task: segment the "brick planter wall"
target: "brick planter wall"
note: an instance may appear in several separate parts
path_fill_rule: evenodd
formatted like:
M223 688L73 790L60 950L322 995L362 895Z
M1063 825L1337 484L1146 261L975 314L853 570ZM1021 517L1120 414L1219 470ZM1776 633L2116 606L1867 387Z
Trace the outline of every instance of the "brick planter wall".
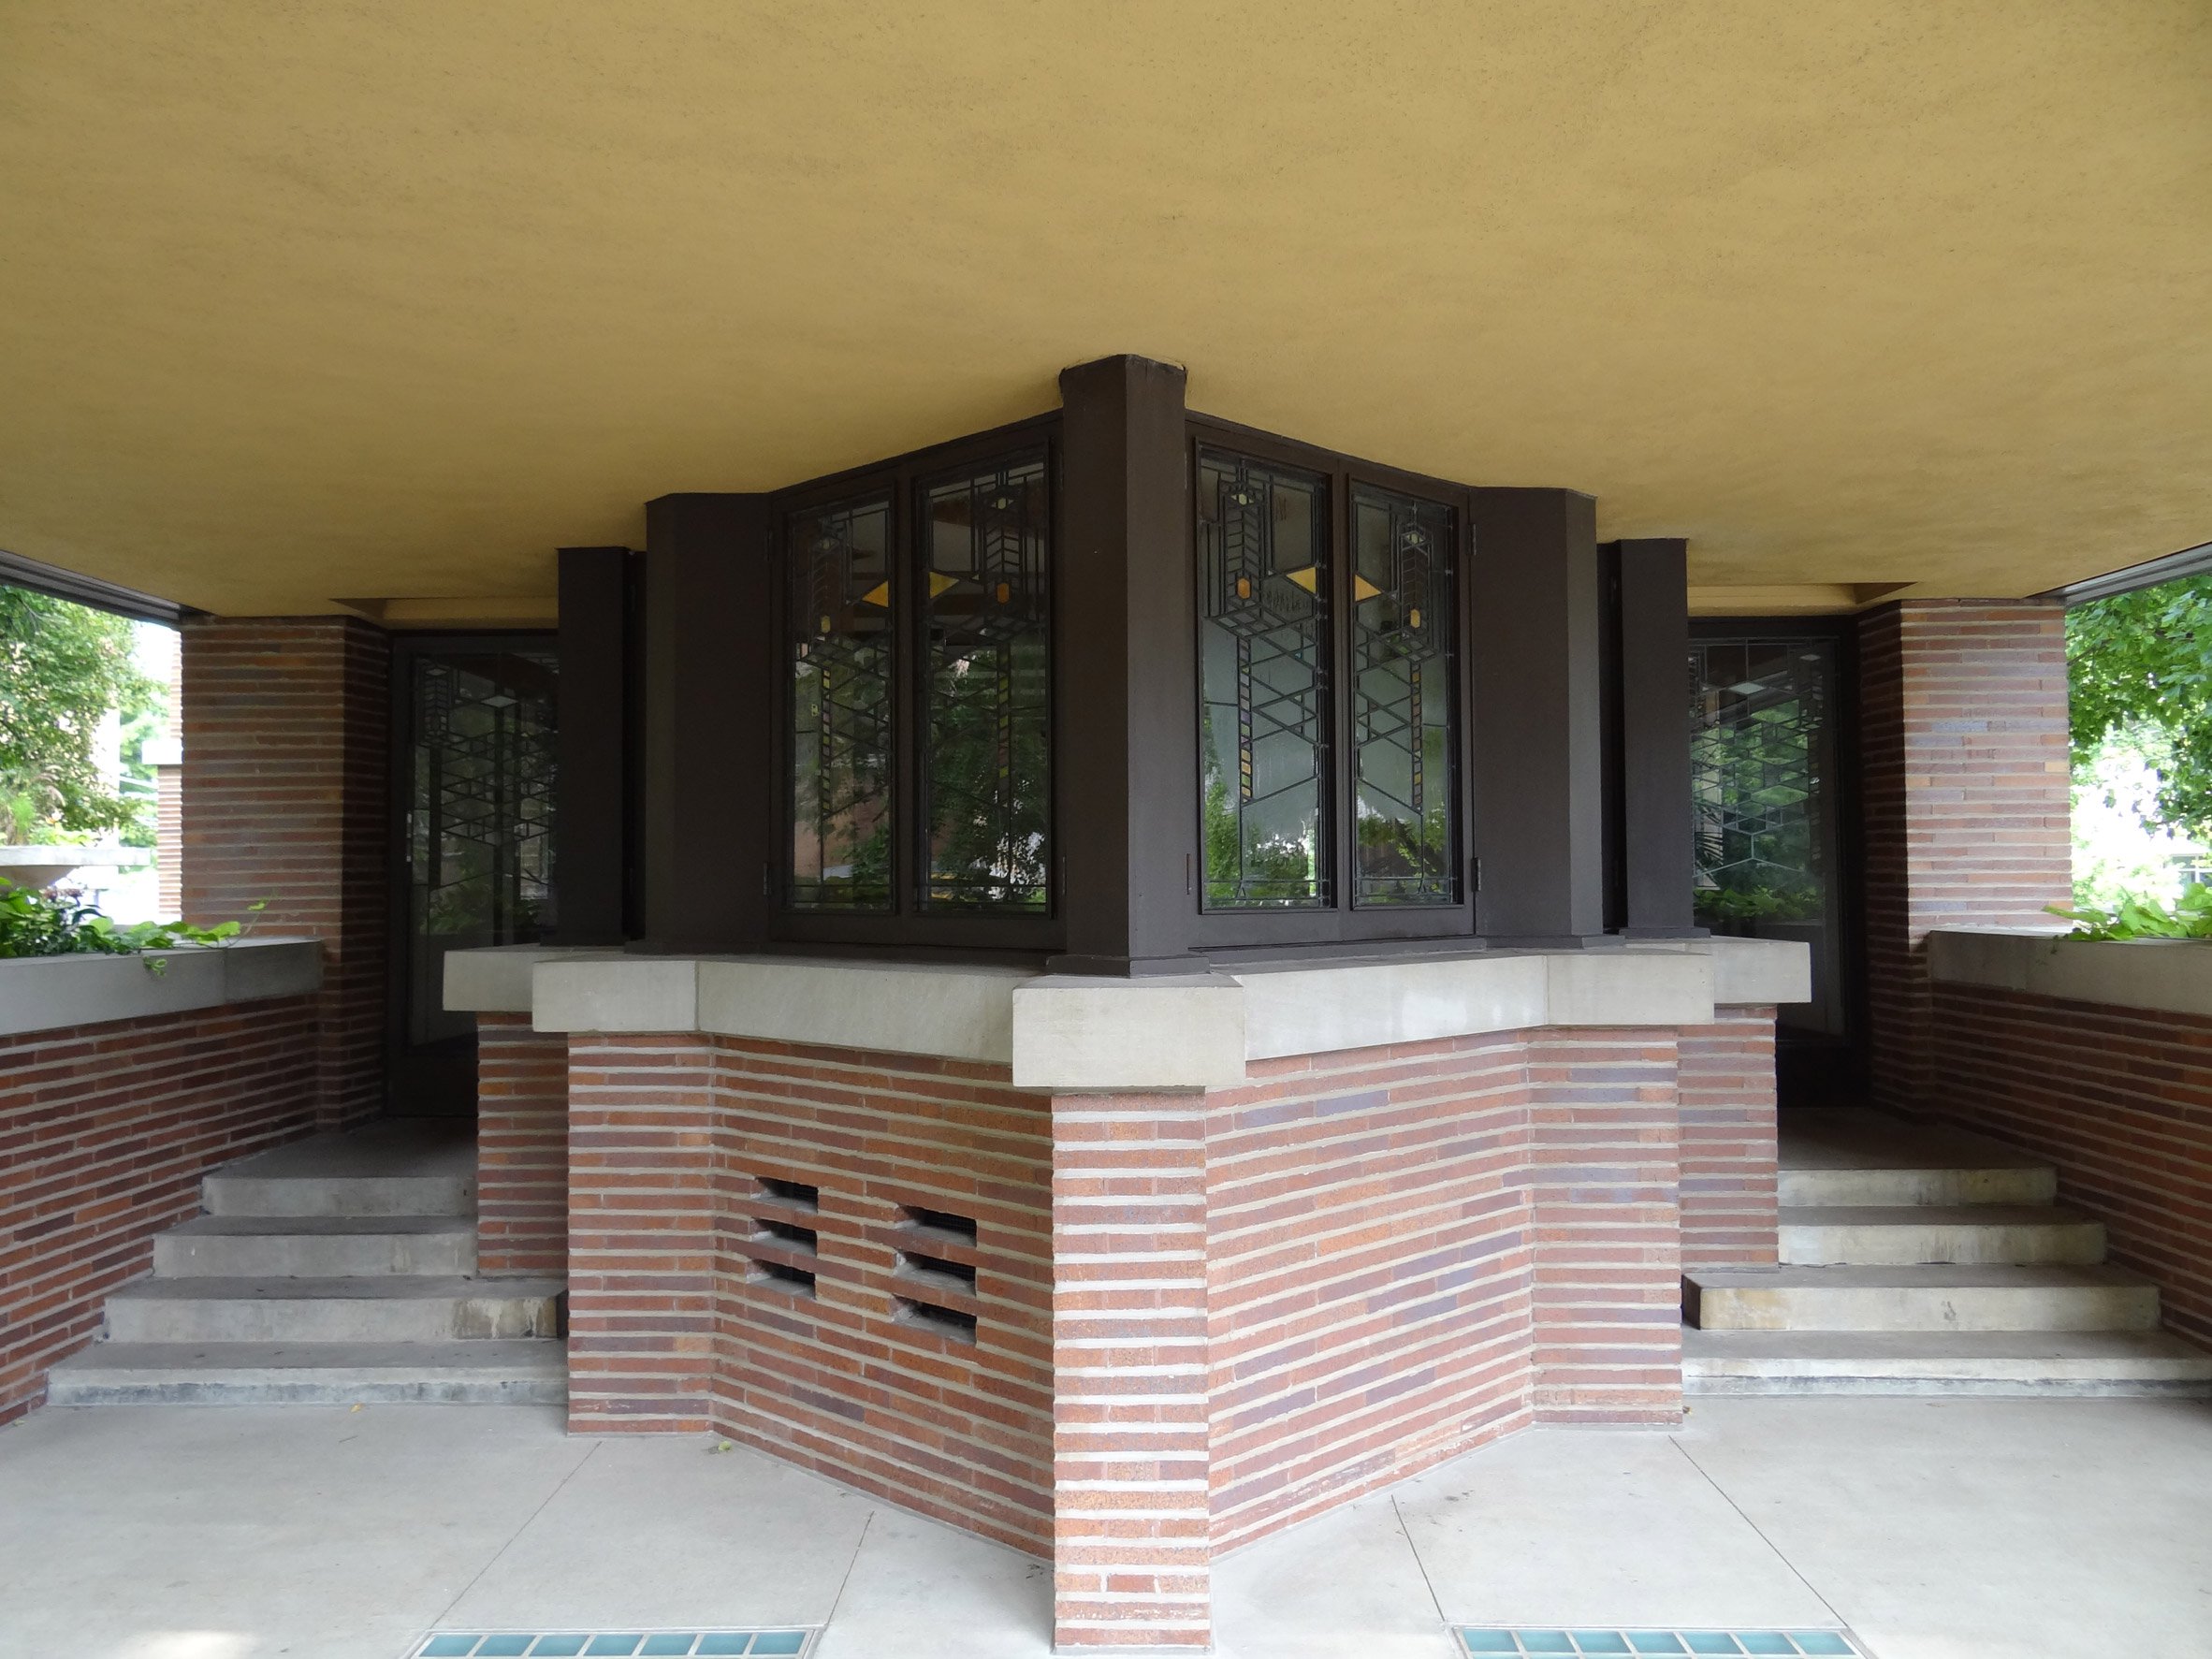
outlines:
M1713 1025L1684 1028L1678 1039L1681 1158L1681 1252L1684 1268L1776 1264L1778 1258L1778 1164L1774 1011L1771 1007L1725 1009Z
M1935 1055L1946 1085L1936 1099L1942 1116L2035 1153L2057 1166L2060 1199L2098 1216L2108 1225L2111 1259L2159 1282L2165 1323L2195 1340L2212 1345L2212 1018L2074 1001L1980 986L1940 982L1935 996Z
M1883 1104L1913 1112L1930 1102L1935 1072L1925 937L1934 927L2045 925L2045 906L2071 898L2069 729L2062 605L2027 601L1905 601L1869 613L1860 624L1861 739L1870 1048L1874 1096Z
M153 1236L198 1213L200 1179L216 1166L309 1132L314 1128L317 1077L316 997L295 997L0 1038L0 1424L22 1415L44 1399L47 1370L98 1334L109 1292L151 1269Z
M317 1118L322 1128L342 1128L378 1113L384 1103L388 814L389 651L381 631L346 618L210 618L189 620L182 631L183 779L182 816L183 915L196 924L249 919L257 934L311 934L323 940L325 977L320 1001Z
M527 1015L487 1013L478 1016L477 1098L478 1272L488 1274L564 1274L568 1266L568 1044L564 1035L536 1033Z

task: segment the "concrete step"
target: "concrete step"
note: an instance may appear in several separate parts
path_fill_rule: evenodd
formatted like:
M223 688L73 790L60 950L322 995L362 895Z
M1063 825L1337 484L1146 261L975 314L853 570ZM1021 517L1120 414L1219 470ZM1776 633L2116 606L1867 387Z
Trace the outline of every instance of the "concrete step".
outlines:
M343 1133L313 1137L226 1166L202 1181L203 1206L211 1215L295 1217L472 1216L475 1201L475 1162L473 1126L428 1120L391 1120Z
M454 1276L380 1275L333 1278L149 1278L123 1287L107 1302L107 1335L119 1343L396 1343L551 1337L560 1333L561 1281L554 1279L476 1279Z
M2159 1323L2159 1293L2155 1285L2134 1273L2108 1266L2029 1266L1976 1265L1697 1270L1684 1276L1684 1317L1698 1329L1768 1332L2110 1331L2151 1329Z
M2093 1264L2103 1260L2106 1244L2104 1225L2085 1214L2045 1205L1928 1205L1910 1206L1783 1207L1780 1213L1780 1253L1784 1265L2016 1264Z
M2212 1356L2162 1331L2074 1332L1826 1332L1708 1331L1684 1330L1684 1391L1699 1395L1846 1394L1884 1395L2105 1396L2162 1394L2212 1398Z
M295 1217L201 1215L155 1238L154 1273L159 1277L328 1278L378 1274L467 1276L474 1272L476 1233L470 1218L450 1216Z
M336 1404L397 1403L560 1404L567 1398L567 1375L563 1344L541 1341L460 1341L382 1344L193 1344L99 1342L61 1362L51 1374L49 1401L57 1406L153 1404Z
M2014 1205L2048 1203L2056 1195L2056 1174L2050 1164L1996 1141L1944 1127L1910 1122L1864 1109L1791 1109L1779 1119L1779 1199L1783 1206Z

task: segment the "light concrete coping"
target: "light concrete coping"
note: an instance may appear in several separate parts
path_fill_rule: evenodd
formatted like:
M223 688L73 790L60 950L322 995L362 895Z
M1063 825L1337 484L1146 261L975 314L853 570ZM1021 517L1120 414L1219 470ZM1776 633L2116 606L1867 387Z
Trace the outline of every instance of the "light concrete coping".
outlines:
M536 1029L551 1032L706 1033L1010 1065L1016 1086L1073 1091L1197 1089L1242 1083L1250 1061L1544 1026L1682 1026L1710 1022L1719 1007L1803 1001L1810 994L1810 949L1799 941L1710 939L1574 951L1510 951L1123 979L1053 975L1026 968L768 956L660 956L531 945L449 953L444 1000L447 1010L528 1014Z
M192 946L124 955L76 954L0 960L0 1035L16 1035L313 993L322 986L321 943L315 939L270 938L240 939L220 946Z
M1928 935L1929 976L1937 982L2005 989L2061 999L2212 1017L2212 940L2088 940L2027 929L1944 929Z

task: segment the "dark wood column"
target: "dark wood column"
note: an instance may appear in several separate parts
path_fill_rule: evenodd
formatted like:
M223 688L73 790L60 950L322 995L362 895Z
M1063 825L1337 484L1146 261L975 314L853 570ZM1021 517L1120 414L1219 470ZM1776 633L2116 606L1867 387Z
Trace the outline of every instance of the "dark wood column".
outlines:
M633 553L623 547L570 547L558 550L560 670L558 683L559 806L554 825L558 918L552 943L608 947L627 941L636 918L626 898L633 880L635 770L630 756Z
M1686 543L1679 539L1637 539L1617 542L1620 661L1620 817L1625 880L1625 933L1630 937L1672 938L1699 936L1693 913L1694 862L1690 749Z
M1594 533L1594 501L1576 491L1535 488L1478 488L1474 491L1476 536L1468 631L1473 676L1474 852L1481 866L1477 927L1492 943L1573 945L1604 934L1604 786L1601 629L1604 596Z
M772 904L775 826L781 817L762 799L777 780L774 666L779 661L768 497L753 495L677 493L648 502L646 567L643 834L645 950L744 952L765 943Z
M1064 409L1057 659L1056 836L1068 950L1052 964L1060 971L1119 974L1188 971L1199 965L1187 953L1196 903L1197 710L1184 371L1131 355L1070 367L1060 377Z

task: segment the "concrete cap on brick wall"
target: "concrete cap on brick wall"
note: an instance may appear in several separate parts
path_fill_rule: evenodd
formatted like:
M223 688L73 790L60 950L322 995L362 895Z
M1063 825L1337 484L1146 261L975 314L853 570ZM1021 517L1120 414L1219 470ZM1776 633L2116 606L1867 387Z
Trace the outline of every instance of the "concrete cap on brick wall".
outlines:
M0 960L0 1035L19 1035L317 992L322 985L322 946L313 939L252 939L214 947L191 947L125 955L80 954Z
M1710 1022L1717 1007L1801 1001L1808 995L1809 950L1795 941L1701 939L1579 951L1477 952L1458 955L1129 979L1048 975L1025 968L755 956L665 957L544 946L456 953L447 957L447 1008L531 1014L538 1030L712 1034L1009 1065L1017 1086L1070 1091L1201 1089L1242 1082L1247 1061L1545 1026L1676 1026Z
M2160 940L2096 941L2057 937L2045 930L1946 929L1929 933L1927 942L1929 973L1934 982L2010 990L2059 999L2166 1012L2212 1016L2212 940Z

